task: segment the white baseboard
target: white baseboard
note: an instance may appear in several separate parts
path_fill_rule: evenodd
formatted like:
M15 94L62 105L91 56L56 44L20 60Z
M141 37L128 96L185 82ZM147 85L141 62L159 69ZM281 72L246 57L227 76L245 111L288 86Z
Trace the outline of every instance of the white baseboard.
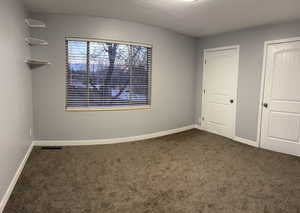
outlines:
M28 149L24 157L15 174L12 180L9 185L9 186L4 195L0 203L0 213L2 213L7 202L8 201L11 194L17 182L19 177L22 172L23 169L30 154L33 148L33 142Z
M18 168L11 182L0 203L0 213L2 213L7 202L13 190L22 171L31 152L34 146L66 146L89 145L95 145L112 144L119 143L130 142L148 139L164 136L185 131L196 128L196 129L203 130L198 123L194 125L184 126L184 127L153 133L136 136L119 138L108 139L90 140L39 140L33 141L28 150L24 158ZM239 142L256 147L258 147L257 141L254 141L235 136L233 140Z
M258 143L255 141L254 141L247 139L236 136L234 136L233 140L237 142L243 143L251 146L258 147L259 147ZM195 128L203 131L208 131L204 129L200 126L201 125L196 124L195 123ZM214 132L213 134L215 134Z
M195 128L196 128L195 125L188 125L190 126L186 126L179 128L153 133L136 136L117 138L107 139L103 139L83 140L36 140L32 143L36 146L69 146L90 145L95 145L112 144L119 143L130 142L148 139L159 137L172 134L181 132Z
M205 131L199 124L195 124L194 127L194 128Z
M247 139L236 136L235 136L233 140L239 142L252 146L257 147L259 147L257 142L252 140Z
M15 186L21 173L34 146L57 146L90 145L94 145L109 144L129 142L148 139L153 138L159 137L172 134L181 132L195 128L195 125L191 125L183 127L159 132L148 134L137 136L119 138L108 139L92 140L45 140L33 141L24 157L15 174L11 182L0 203L0 213L2 213L4 209L7 202L8 201Z

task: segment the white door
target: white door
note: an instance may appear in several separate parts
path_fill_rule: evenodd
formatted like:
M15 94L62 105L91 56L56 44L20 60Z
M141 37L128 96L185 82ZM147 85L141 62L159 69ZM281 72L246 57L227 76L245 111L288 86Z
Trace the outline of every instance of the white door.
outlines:
M226 137L233 138L235 133L236 90L237 88L238 62L239 46L234 47L213 49L209 50L205 50L204 55L203 89L202 94L202 111L201 126L204 130L221 135Z
M300 41L293 41L289 42L267 45L266 53L267 53L265 61L265 82L263 102L262 120L261 139L261 147L275 151L300 156L300 77Z

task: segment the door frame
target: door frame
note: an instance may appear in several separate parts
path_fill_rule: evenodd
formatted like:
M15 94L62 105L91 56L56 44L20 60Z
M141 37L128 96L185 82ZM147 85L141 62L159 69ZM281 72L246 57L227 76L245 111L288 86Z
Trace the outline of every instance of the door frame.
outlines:
M204 112L204 94L203 96L204 90L204 85L205 81L204 74L206 70L205 61L206 61L207 53L212 52L214 52L226 50L230 50L235 49L237 53L237 62L236 67L237 65L237 71L235 74L236 79L234 87L234 116L233 129L233 133L231 139L237 138L236 137L236 123L237 95L238 85L239 67L240 49L240 45L233 45L231 46L225 46L221 47L204 49L203 60L203 65L202 80L201 97L202 95L201 101L202 99L201 108L201 112L200 123L201 127L200 128L206 131L208 131L203 125L202 116L203 118Z
M283 43L287 43L291 42L300 41L300 37L293 37L289 38L276 40L273 40L265 41L264 44L263 65L262 63L261 85L260 91L259 108L258 120L257 131L257 139L258 147L261 147L262 141L261 135L262 123L263 102L264 96L265 82L266 70L267 54L268 46L270 45Z

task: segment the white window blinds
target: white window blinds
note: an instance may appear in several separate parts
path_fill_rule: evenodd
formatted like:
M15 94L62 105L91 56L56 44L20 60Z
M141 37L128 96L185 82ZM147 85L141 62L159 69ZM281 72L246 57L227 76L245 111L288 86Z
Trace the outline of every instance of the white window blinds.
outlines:
M66 106L67 109L101 109L124 106L141 106L150 105L151 75L152 46L117 42L105 41L74 39L66 39L67 71L66 85L67 89Z

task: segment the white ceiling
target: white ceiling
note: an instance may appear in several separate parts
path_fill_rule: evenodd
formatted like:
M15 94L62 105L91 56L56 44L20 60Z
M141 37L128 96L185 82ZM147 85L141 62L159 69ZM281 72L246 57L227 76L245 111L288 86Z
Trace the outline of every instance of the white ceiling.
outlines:
M296 19L300 19L300 0L199 0L195 2L187 2L183 0L24 0L27 8L31 11L36 12L54 13L80 15L88 15L121 19L159 26L192 36L198 37L246 28L272 23L281 22Z

